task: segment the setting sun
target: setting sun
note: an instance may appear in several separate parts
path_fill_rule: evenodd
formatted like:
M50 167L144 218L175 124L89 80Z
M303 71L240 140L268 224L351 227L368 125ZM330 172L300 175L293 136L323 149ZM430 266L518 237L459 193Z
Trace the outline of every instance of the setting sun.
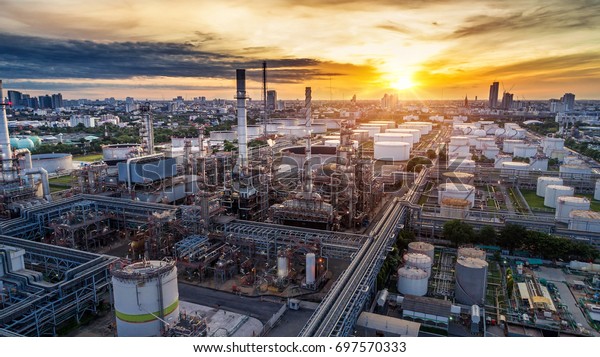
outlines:
M409 75L401 75L403 76L399 76L396 80L391 82L391 87L398 90L403 90L411 88L415 86L415 84Z

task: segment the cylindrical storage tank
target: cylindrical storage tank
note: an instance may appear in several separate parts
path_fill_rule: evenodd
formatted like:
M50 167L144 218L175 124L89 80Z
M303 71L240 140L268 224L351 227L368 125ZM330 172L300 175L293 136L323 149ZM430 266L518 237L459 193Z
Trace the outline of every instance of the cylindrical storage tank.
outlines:
M563 179L558 177L539 176L537 180L536 195L540 197L545 197L546 193L546 187L550 185L557 185L562 186L563 184Z
M426 135L430 132L430 131L427 126L419 124L411 123L403 123L398 126L398 128L405 129L415 129L420 131L421 135L421 136Z
M18 144L19 140L18 138L13 137L11 138L10 139L10 146L13 148L18 148Z
M447 198L467 200L469 203L469 208L473 208L475 197L475 187L471 185L465 184L445 183L439 185L438 190L438 204L441 204L443 200Z
M368 131L369 134L368 134L370 138L373 138L375 134L383 132L380 126L374 126L360 125L359 128L360 130L364 130Z
M279 133L282 135L286 136L299 138L304 137L307 135L307 130L306 126L283 126L278 128Z
M533 145L521 144L517 145L514 145L514 156L517 157L522 157L531 158L536 156L537 154L537 146Z
M585 165L560 165L559 170L560 173L571 174L577 174L586 175L591 174L591 169L589 166Z
M374 142L386 141L391 142L405 142L411 145L411 149L414 143L414 139L413 135L406 133L379 133L374 135Z
M386 133L404 133L413 135L414 139L413 140L414 143L418 143L420 141L421 135L421 131L417 129L397 128L393 128L395 129L388 129L387 128Z
M410 253L414 253L423 254L429 257L433 263L434 257L434 253L435 249L433 245L429 243L423 242L412 242L408 244L408 252Z
M279 122L270 122L272 123L267 123L267 134L276 134L279 132L278 128L284 126L283 123Z
M527 131L527 130L522 128L519 128L515 129L516 134L513 137L516 139L522 139L526 137Z
M218 142L227 141L232 142L237 139L237 132L235 131L211 131L210 134L210 140L213 142Z
M506 129L502 128L497 128L494 132L494 136L497 137L505 137L506 133Z
M457 252L457 256L459 257L470 258L475 258L483 260L486 260L486 256L487 256L485 251L481 249L472 247L460 247Z
M471 204L468 200L452 198L445 198L441 200L440 209L440 216L447 218L458 219L464 219L467 217L469 209Z
M277 274L278 278L282 279L287 277L289 272L288 269L288 260L287 256L283 255L279 255L277 259Z
M448 147L448 155L451 156L457 156L464 157L468 155L470 151L468 144L466 145L462 145L458 146L451 143Z
M370 134L369 130L357 129L352 131L354 132L353 133L352 138L359 141L360 142L368 141L370 136ZM374 136L375 132L373 135Z
M418 125L425 126L427 129L427 133L431 132L433 128L433 124L431 122L419 121L415 121L409 124L414 125Z
M327 133L327 125L325 124L320 124L312 123L311 126L311 130L312 134L322 134Z
M486 130L486 134L489 135L495 135L496 131L497 129L498 131L498 125L496 124L487 124L483 126L483 129Z
M246 126L247 138L250 140L258 138L262 136L263 134L264 126L260 125L248 125Z
M528 171L530 166L530 164L529 163L521 162L506 162L502 163L502 173L512 173L515 171Z
M406 267L411 267L420 269L426 271L429 276L431 272L432 260L429 256L423 254L415 253L408 253L403 256L403 259Z
M517 140L507 139L503 141L503 151L506 153L514 153L515 146L523 144L523 141L521 140Z
M560 196L557 200L557 205L555 215L555 219L560 222L568 223L570 219L570 212L575 210L579 210L586 211L590 209L590 202L587 198L583 197Z
M306 283L307 285L311 285L315 283L316 279L316 263L315 254L313 253L307 253L306 256Z
M429 274L425 271L420 269L407 267L406 266L401 268L397 270L398 276L397 289L401 294L406 295L423 296L427 294L428 284L428 280Z
M461 146L465 146L469 144L469 142L468 137L464 136L453 136L451 137L450 138L450 145Z
M379 128L379 132L381 133L385 132L385 130L389 127L385 124L380 124L366 123L362 123L364 124L360 124L359 128L361 129L365 128L366 129L371 128L375 128L373 127Z
M297 126L300 124L300 120L295 118L279 118L276 120L282 124L282 126L288 126L286 127L293 126ZM304 120L301 121L304 122Z
M473 134L474 136L479 137L485 137L487 134L485 130L481 129L478 129L473 132Z
M496 146L496 143L494 138L482 137L477 139L477 142L475 146L477 150L482 150L485 148L483 147L492 146Z
M179 301L177 271L174 260L170 262L162 261L145 261L134 263L112 272L112 280L118 337L138 337L161 336L166 328L164 320L172 325L177 323L179 319Z
M595 184L594 199L595 200L600 200L600 180L597 180Z
M28 137L33 143L35 147L39 146L43 143L42 142L40 138L40 137L33 135L35 136L30 136Z
M542 146L544 154L545 154L550 157L551 156L553 151L557 150L561 150L564 149L564 139L560 138L548 137L546 137L542 139Z
M564 196L574 196L574 188L568 186L558 185L547 185L546 188L544 202L544 206L553 208L557 208L557 201L559 197Z
M506 162L510 162L512 161L512 157L511 155L507 155L499 154L500 155L496 155L494 163L494 168L502 168L502 164Z
M474 175L470 173L462 172L454 171L456 172L446 172L442 174L445 183L465 184L472 185L474 181Z
M374 159L378 160L397 161L405 161L409 160L410 156L410 144L403 142L392 142L385 141L381 142L374 142Z
M570 219L568 228L571 230L575 230L582 231L600 233L600 212L596 212L587 210L572 210L569 214Z
M43 168L49 173L53 174L73 170L72 154L60 153L58 154L37 154L31 156L32 164L32 168Z
M462 304L471 305L479 305L484 303L486 287L487 287L487 277L488 263L481 259L466 257L468 258L458 257L456 264L456 272L455 295L456 301Z
M482 150L482 154L487 158L491 159L498 155L500 151L498 147L494 146L487 146Z
M471 147L475 147L477 145L479 137L478 137L474 135L466 135L466 136L468 139L468 145Z
M386 125L386 129L389 129L396 128L396 123L393 121L370 121L367 123L372 124Z

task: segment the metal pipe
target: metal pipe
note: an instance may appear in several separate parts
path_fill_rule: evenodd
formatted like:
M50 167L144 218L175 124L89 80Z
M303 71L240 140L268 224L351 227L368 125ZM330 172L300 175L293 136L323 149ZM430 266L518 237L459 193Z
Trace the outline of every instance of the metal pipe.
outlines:
M31 153L28 149L24 148L26 149L18 149L13 151L13 155L18 158L20 157L18 156L23 156L24 158L22 167L19 163L21 169L30 169L32 168L32 164Z
M48 172L43 168L32 168L28 169L24 169L21 174L21 177L24 178L29 175L38 174L40 174L42 183L43 195L45 199L49 202L53 201L52 200L50 189L48 176Z
M246 84L245 69L236 69L236 81L237 87L236 91L237 107L237 124L238 136L239 158L239 165L240 172L244 171L247 167L247 122L246 99L247 99L246 92Z
M10 172L12 165L11 158L12 160L12 153L10 143L9 133L6 112L6 106L10 104L4 101L4 93L3 91L2 80L0 80L0 146L0 152L2 163L2 168L3 172Z

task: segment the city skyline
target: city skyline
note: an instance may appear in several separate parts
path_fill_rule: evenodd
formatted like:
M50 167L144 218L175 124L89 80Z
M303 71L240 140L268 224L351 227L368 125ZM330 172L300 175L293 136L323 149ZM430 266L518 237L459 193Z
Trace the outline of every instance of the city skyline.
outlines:
M301 99L304 86L312 86L315 99L349 100L355 93L358 99L379 99L386 93L397 92L400 99L434 99L487 98L490 83L498 81L501 87L511 88L516 100L539 100L557 98L570 91L580 99L600 99L600 89L596 84L600 79L600 20L595 15L600 9L600 4L586 1L525 1L517 4L494 1L478 2L411 2L380 0L368 5L353 0L309 1L299 5L286 0L272 0L250 5L235 0L216 3L183 0L165 4L158 1L121 3L113 0L95 4L66 0L50 3L6 0L0 18L0 78L6 79L4 87L37 95L60 91L67 98L135 97L153 99L169 99L181 94L187 98L201 96L231 99L235 68L248 68L248 91L253 99L260 99L261 62L267 60L269 89L277 90L278 99Z

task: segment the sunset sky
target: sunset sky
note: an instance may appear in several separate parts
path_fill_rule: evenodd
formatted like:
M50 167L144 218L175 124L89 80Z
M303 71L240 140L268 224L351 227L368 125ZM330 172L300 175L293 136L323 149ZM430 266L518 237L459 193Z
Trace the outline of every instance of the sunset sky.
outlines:
M260 99L260 65L265 59L269 67L269 89L275 89L282 99L303 98L304 86L312 86L314 99L349 99L355 93L359 99L379 99L385 93L397 92L401 99L457 99L465 97L487 99L490 82L495 80L515 94L515 99L539 99L560 98L564 92L574 92L578 99L600 99L600 0L453 1L449 0L390 0L368 1L338 0L262 0L256 1L142 0L0 0L0 79L5 80L5 88L36 94L62 92L65 99L133 96L140 99L168 99L181 95L189 99L197 96L233 98L235 68L248 68L250 97Z

